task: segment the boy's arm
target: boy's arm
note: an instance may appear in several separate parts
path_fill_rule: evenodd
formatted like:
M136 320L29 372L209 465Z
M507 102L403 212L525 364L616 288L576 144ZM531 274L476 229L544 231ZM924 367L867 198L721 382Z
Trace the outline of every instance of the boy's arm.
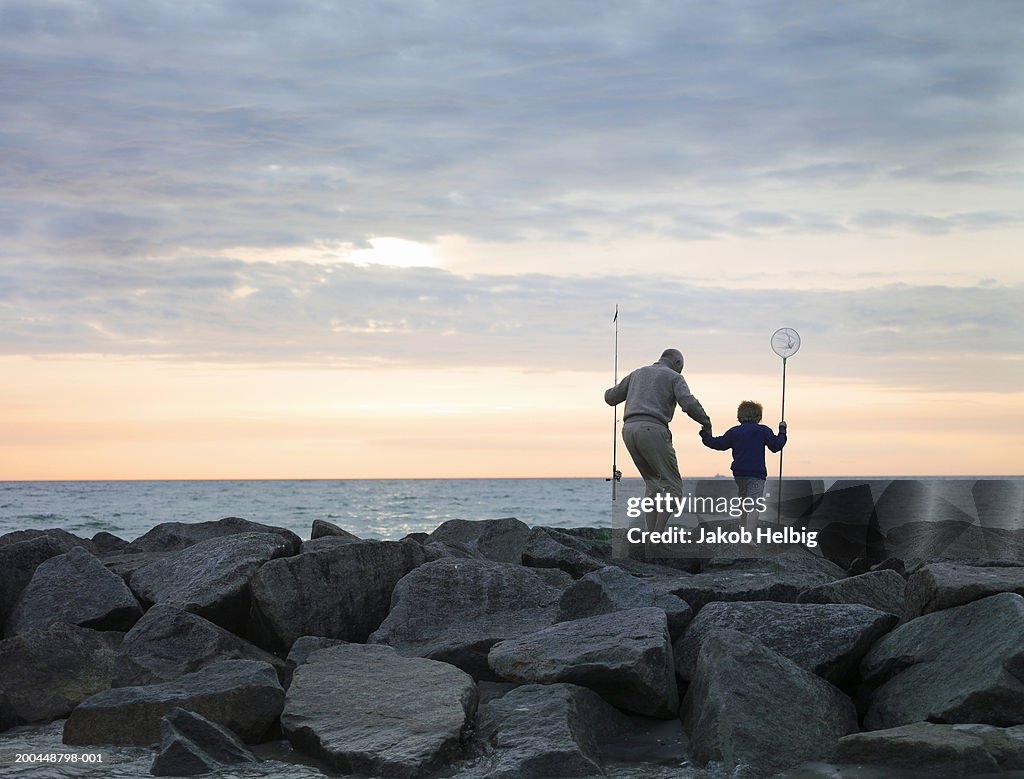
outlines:
M700 435L702 442L706 447L717 450L724 451L732 448L732 428L721 436L716 437L709 434L706 429L701 428Z
M632 373L629 373L615 386L605 391L604 398L606 403L610 406L614 406L626 400L628 387Z
M779 452L785 445L787 441L787 425L784 421L779 424L779 431L778 435L774 434L766 425L767 434L765 443L768 449L773 452Z

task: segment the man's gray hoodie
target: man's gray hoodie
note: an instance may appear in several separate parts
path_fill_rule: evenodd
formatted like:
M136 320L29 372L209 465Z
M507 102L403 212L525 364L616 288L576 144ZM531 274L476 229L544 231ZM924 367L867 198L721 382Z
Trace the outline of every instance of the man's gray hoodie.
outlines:
M625 377L614 387L607 390L604 397L607 404L613 406L625 401L624 422L653 421L667 426L672 419L677 404L690 418L702 425L710 425L710 419L700 403L691 393L684 378L670 366L670 360L663 358L656 363L636 369Z

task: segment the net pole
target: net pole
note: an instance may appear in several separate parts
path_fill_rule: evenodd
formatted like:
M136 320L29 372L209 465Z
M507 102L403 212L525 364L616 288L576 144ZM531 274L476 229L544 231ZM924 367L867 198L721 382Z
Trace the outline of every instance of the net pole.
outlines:
M779 474L777 504L777 526L781 527L781 507L783 476L783 464L784 446L779 452ZM786 380L786 370L787 358L783 356L782 361L783 373L782 371L782 378L781 421L785 421L785 402Z

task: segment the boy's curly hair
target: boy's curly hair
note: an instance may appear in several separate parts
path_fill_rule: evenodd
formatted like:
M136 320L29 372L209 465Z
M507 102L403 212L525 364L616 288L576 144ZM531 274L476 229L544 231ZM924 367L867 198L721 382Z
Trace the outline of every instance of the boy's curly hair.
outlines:
M745 400L739 404L737 411L737 421L744 422L750 421L755 422L760 422L762 418L763 408L761 404L755 401Z

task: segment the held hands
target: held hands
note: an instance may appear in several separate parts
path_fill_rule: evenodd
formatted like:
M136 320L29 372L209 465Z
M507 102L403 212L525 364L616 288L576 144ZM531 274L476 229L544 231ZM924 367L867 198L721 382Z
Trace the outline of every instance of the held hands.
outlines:
M710 421L703 425L700 432L702 436L703 434L712 435L712 425Z

